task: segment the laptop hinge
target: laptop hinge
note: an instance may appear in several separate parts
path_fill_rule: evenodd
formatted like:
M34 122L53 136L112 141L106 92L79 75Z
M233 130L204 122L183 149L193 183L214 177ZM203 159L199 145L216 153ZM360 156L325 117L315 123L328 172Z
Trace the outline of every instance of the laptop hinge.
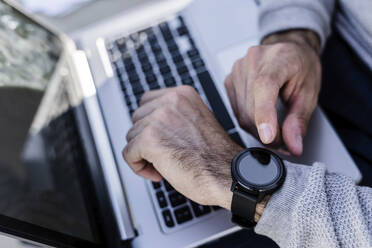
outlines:
M102 168L102 172L109 196L111 206L115 217L121 240L125 241L134 238L136 235L135 229L130 214L130 210L125 197L124 192L113 154L103 118L96 93L96 89L86 55L84 51L79 50L72 53L70 61L71 61L71 70L73 79L75 82L73 91L79 94L80 104L83 104L91 130L94 142L100 162Z

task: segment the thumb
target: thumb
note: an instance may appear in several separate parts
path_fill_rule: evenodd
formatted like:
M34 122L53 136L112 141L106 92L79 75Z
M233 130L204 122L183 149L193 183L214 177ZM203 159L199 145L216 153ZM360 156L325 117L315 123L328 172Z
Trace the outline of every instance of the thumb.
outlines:
M314 104L312 99L306 99L300 96L289 106L289 110L285 119L282 126L282 138L288 149L293 155L300 156L303 151L303 138L306 134L308 123L311 117L311 115L316 105L316 100Z
M279 127L277 117L276 103L277 103L279 91L279 85L269 79L263 78L255 81L254 86L254 109L255 121L256 125L261 141L265 144L269 144L278 141L280 136L279 133Z

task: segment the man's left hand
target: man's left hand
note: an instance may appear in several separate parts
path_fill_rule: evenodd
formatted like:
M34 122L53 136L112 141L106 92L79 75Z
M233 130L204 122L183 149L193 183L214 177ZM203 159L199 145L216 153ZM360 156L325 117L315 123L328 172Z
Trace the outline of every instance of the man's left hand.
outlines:
M140 106L133 114L133 126L127 134L127 144L123 151L123 156L134 172L141 176L154 181L160 181L163 177L178 191L195 202L205 205L218 205L230 210L232 195L230 189L232 181L231 174L231 159L243 149L233 142L217 121L194 89L185 85L180 87L150 91L144 94L140 102Z

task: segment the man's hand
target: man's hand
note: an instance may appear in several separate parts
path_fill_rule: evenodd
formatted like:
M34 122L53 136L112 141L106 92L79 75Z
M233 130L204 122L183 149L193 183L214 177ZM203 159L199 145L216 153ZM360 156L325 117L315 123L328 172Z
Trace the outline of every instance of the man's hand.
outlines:
M233 142L216 120L213 115L193 88L185 86L175 88L152 91L145 93L140 102L140 106L133 114L134 125L127 134L128 145L123 149L123 156L134 172L139 175L154 181L159 181L164 177L179 192L196 202L206 205L218 205L230 210L232 195L230 189L232 181L231 174L231 164L232 158L243 149Z
M250 48L246 56L236 62L231 73L226 79L225 84L232 107L240 125L248 131L259 137L264 144L278 145L283 141L290 152L297 156L302 154L303 147L302 140L306 133L307 125L312 113L316 107L321 81L321 68L319 56L319 42L317 36L312 31L297 30L271 35L264 40L262 45ZM279 126L276 108L279 95L289 109L281 128Z

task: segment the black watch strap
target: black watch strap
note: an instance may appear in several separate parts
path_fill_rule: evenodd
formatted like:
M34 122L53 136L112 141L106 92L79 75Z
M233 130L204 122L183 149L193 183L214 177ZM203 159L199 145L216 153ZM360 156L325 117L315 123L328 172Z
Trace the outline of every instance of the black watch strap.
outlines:
M252 228L257 224L254 220L255 212L258 199L253 195L251 195L235 189L233 192L232 205L231 203L232 221L233 222L243 227L248 228Z

